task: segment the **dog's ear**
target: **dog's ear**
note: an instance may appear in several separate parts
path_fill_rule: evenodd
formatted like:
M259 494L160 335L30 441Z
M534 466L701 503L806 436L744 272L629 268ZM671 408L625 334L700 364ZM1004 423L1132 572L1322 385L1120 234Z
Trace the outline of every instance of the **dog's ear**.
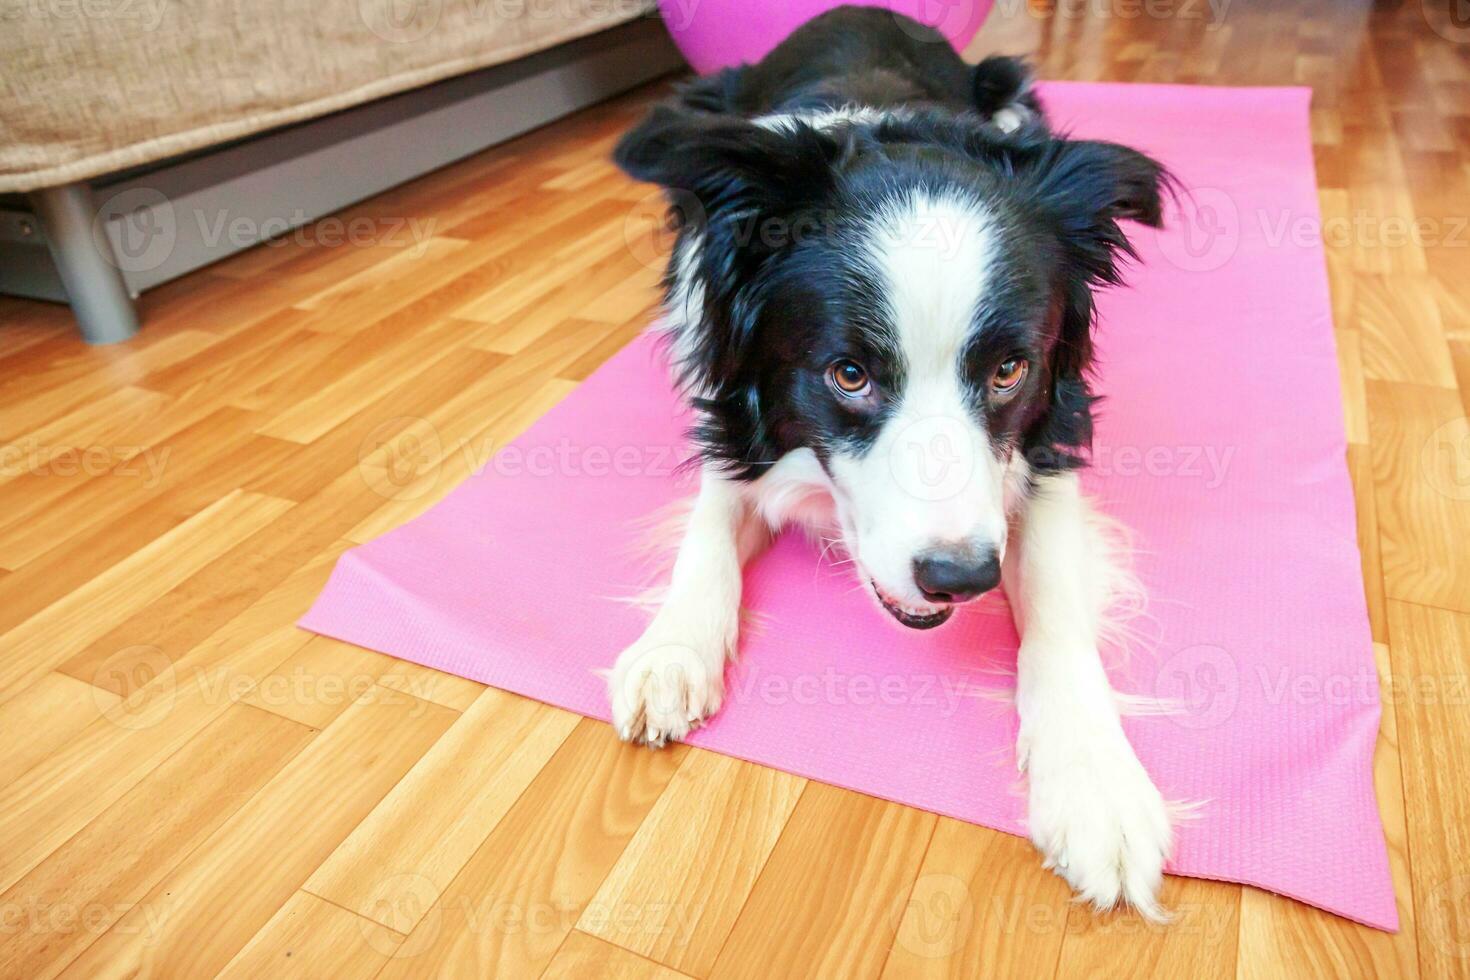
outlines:
M737 116L665 105L657 107L619 142L613 159L629 176L663 186L670 203L670 215L681 236L666 283L673 312L677 369L702 419L693 434L705 457L744 474L774 459L774 448L762 426L759 385L748 356L756 345L762 305L756 300L768 263L806 234L819 233L822 225L815 217L833 186L847 145L796 119L766 127Z
M685 108L710 113L740 113L744 107L743 95L748 69L747 65L726 68L712 74L697 77L675 85L675 101Z
M1119 219L1132 219L1157 228L1162 224L1162 198L1173 182L1163 166L1143 153L1118 144L1095 141L1056 139L1048 141L1026 168L1032 176L1032 189L1043 208L1063 223L1069 234L1102 236L1112 247L1127 249L1127 241L1115 224Z
M1015 163L1027 199L1049 220L1056 232L1066 266L1062 275L1075 293L1064 312L1065 341L1083 355L1090 350L1087 335L1092 319L1091 289L1121 283L1124 261L1138 257L1120 221L1129 219L1157 228L1163 224L1163 197L1173 189L1173 179L1161 164L1137 150L1109 142L1050 139L1022 149Z
M1059 240L1062 265L1058 272L1054 312L1057 341L1050 366L1053 388L1051 409L1029 441L1028 451L1035 448L1042 467L1065 467L1078 461L1074 450L1090 449L1092 397L1086 380L1093 354L1094 289L1122 283L1124 262L1138 255L1120 222L1127 218L1155 228L1163 224L1163 198L1174 189L1173 179L1161 164L1137 150L1107 142L1049 139L1042 144L1024 147L1012 163L1025 184L1026 196L1048 218Z
M1033 90L1033 74L1023 59L1006 56L991 56L982 60L971 69L971 90L974 107L982 118L1006 133L1015 132L1028 125L1045 125L1042 107Z
M660 105L621 139L614 152L614 162L631 177L660 185L676 196L692 195L707 215L733 210L765 213L782 210L813 199L834 180L833 164L841 153L838 141L803 123L766 127L737 116Z

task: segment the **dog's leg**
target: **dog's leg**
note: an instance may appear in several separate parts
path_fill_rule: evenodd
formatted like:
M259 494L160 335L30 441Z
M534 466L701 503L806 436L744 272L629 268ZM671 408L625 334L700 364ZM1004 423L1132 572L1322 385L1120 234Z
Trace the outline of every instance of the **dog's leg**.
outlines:
M723 698L725 661L734 653L738 630L743 564L763 546L768 536L764 524L754 517L740 485L707 467L679 549L665 600L641 638L620 654L608 678L614 725L621 738L657 746L682 738L719 709Z
M1020 514L1019 536L1007 554L1004 580L1022 638L1018 660L1016 701L1021 723L1016 758L1029 779L1028 823L1030 836L1051 867L1085 899L1105 910L1123 899L1152 920L1165 917L1155 898L1173 837L1165 804L1126 738L1098 650L1098 625L1107 596L1107 551L1090 523L1075 473L1042 477Z

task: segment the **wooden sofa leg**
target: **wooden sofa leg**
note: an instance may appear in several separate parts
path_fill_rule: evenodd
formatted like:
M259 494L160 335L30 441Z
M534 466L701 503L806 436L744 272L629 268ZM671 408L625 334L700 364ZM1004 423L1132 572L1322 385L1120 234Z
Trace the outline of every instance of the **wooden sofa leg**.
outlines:
M85 341L91 344L110 344L128 339L138 331L138 317L108 239L93 233L96 212L89 186L83 181L30 192L31 203L44 228L49 248Z

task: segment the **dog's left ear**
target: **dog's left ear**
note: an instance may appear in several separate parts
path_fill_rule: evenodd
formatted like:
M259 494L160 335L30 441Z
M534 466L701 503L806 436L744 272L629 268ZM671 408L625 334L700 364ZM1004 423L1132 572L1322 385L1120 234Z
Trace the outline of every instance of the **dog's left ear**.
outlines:
M1125 237L1115 228L1118 219L1132 219L1153 227L1161 227L1163 197L1173 183L1163 165L1137 150L1109 142L1056 139L1046 142L1028 168L1034 180L1033 187L1040 202L1071 234L1100 234L1112 245L1130 251Z
M1108 142L1049 139L1019 148L1011 162L1024 187L1025 198L1046 217L1056 233L1066 264L1064 278L1083 293L1068 298L1070 329L1067 340L1088 349L1084 330L1090 326L1092 311L1089 292L1095 287L1120 284L1124 260L1138 257L1120 221L1130 219L1152 227L1163 226L1163 198L1174 186L1173 179L1160 163L1135 149Z
M1058 336L1050 366L1052 385L1052 407L1028 439L1028 450L1043 467L1066 467L1079 461L1075 452L1090 448L1092 426L1087 373L1092 361L1093 292L1096 288L1121 283L1123 262L1138 255L1119 221L1132 220L1155 228L1163 225L1163 198L1173 190L1173 179L1160 163L1136 150L1109 142L1052 139L1025 147L1012 161L1018 176L1029 182L1028 199L1036 203L1055 229L1063 259L1055 299Z

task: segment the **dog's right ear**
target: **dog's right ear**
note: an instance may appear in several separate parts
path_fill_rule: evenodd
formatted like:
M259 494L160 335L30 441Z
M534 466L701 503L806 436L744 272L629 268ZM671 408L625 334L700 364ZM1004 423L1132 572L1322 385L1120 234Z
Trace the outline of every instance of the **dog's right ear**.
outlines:
M991 56L976 64L971 70L972 99L976 110L982 118L1006 133L1014 132L1029 124L1045 125L1042 108L1033 90L1033 78L1031 70L1022 59L1004 56Z
M779 212L816 198L835 180L833 166L841 152L838 142L808 125L800 122L767 127L737 116L701 112L661 104L620 140L613 155L617 165L633 178L658 184L667 190L693 195L709 218L725 211L768 213Z
M726 68L712 74L696 77L676 85L674 103L684 108L709 113L724 113L737 114L742 110L745 82L749 66L742 65Z
M688 251L676 254L668 279L678 374L703 419L693 434L707 461L719 461L734 472L751 473L775 457L775 449L762 427L758 378L746 368L759 330L760 303L747 301L764 265L796 240L791 223L806 209L819 208L836 181L844 146L799 119L761 125L732 114L703 112L665 105L656 108L618 143L613 159L631 177L661 185L670 201L670 214Z

